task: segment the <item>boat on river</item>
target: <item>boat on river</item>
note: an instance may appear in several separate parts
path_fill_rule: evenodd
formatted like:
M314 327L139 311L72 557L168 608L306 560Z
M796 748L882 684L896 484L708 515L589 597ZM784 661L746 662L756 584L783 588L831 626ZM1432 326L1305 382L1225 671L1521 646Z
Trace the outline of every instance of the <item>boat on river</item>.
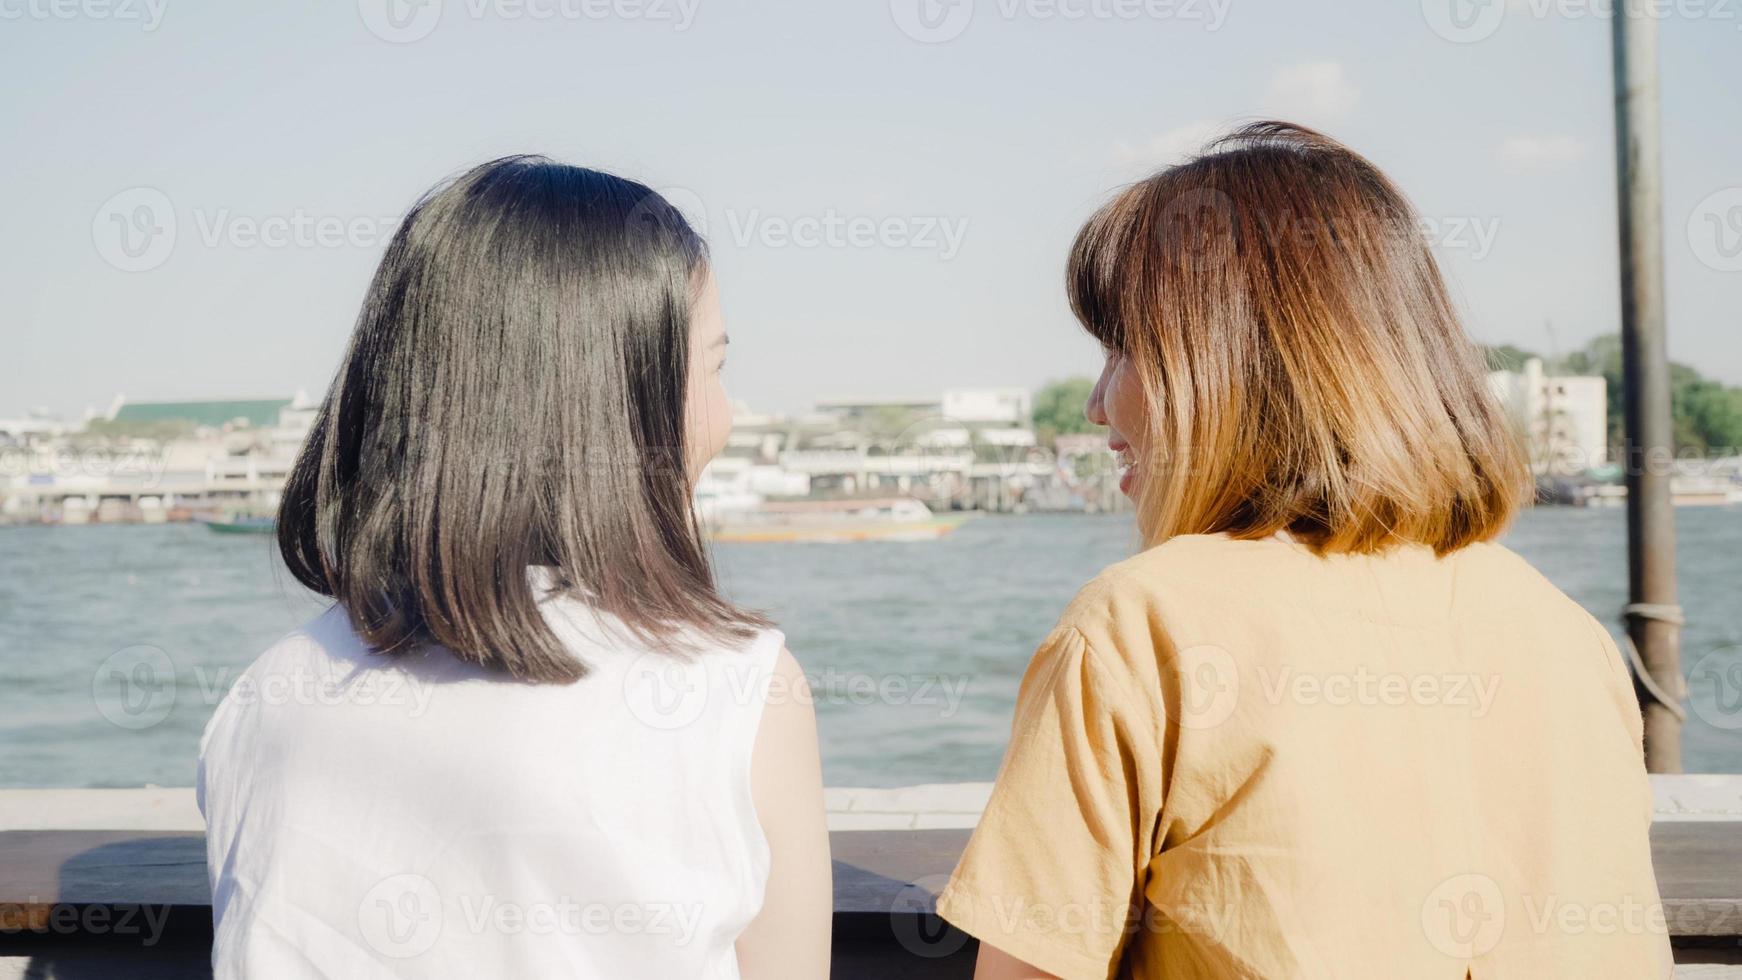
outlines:
M909 497L863 499L770 501L749 508L719 512L707 526L713 541L733 543L897 541L936 540L954 532L970 515L966 513L934 514L923 502Z
M260 515L233 515L219 519L208 519L201 521L211 531L223 534L273 534L276 529L275 517Z

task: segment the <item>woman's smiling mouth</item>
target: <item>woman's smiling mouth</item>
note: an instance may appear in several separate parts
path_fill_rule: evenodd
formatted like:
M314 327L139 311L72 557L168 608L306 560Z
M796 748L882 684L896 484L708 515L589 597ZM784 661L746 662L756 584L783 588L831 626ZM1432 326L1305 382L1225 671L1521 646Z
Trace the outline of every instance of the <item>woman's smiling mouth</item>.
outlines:
M1130 496L1138 474L1138 463L1130 445L1119 439L1111 439L1108 448L1116 454L1119 474L1119 488L1123 494Z

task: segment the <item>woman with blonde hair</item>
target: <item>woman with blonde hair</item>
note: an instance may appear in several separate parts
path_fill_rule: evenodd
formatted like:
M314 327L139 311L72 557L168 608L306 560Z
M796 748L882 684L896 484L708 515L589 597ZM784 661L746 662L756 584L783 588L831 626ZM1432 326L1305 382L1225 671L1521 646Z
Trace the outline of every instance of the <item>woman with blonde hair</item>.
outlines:
M1074 311L1107 357L1086 414L1107 429L1147 547L1085 586L1041 645L1022 681L1010 743L991 801L939 905L940 915L981 940L980 978L1311 978L1666 977L1671 967L1649 848L1651 796L1642 761L1640 716L1628 674L1606 630L1496 539L1530 498L1531 476L1404 197L1371 163L1328 137L1274 121L1246 127L1123 192L1091 218L1074 243L1066 279Z

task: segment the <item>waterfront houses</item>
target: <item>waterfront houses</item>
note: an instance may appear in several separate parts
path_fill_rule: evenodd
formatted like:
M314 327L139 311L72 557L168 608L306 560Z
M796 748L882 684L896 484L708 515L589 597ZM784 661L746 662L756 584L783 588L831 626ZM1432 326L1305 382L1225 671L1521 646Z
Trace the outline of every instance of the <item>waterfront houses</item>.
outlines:
M0 440L0 522L70 524L163 521L229 513L266 513L276 507L288 472L313 422L317 404L301 393L289 399L233 401L129 402L118 396L107 412L91 416L80 428L64 428L49 438Z
M1061 436L1055 445L1040 446L1031 424L1032 395L1017 388L961 388L926 397L824 401L809 412L763 415L738 402L728 447L704 472L695 491L703 519L721 519L770 501L890 496L916 499L936 511L1103 511L1123 506L1114 484L1112 458L1099 436ZM218 401L132 402L122 397L75 427L39 415L0 423L0 522L73 524L176 520L270 513L277 507L286 477L314 421L318 404L300 392L291 398Z

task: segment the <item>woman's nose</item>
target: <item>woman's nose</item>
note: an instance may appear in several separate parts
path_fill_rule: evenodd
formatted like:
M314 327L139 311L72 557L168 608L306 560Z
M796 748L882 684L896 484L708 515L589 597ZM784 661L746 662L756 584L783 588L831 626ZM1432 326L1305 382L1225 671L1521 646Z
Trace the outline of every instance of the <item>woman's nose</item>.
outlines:
M1103 396L1106 380L1104 371L1086 400L1084 407L1084 415L1091 424L1104 427L1108 425L1103 403Z

